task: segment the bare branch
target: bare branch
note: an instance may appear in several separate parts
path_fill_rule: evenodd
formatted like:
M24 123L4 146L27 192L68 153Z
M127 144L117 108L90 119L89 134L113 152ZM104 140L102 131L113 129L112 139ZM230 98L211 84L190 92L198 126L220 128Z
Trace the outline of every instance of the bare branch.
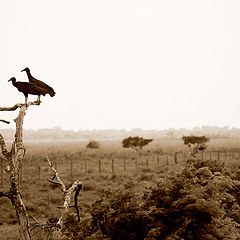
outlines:
M52 164L48 157L45 158L45 159L48 163L50 167L54 173L55 178L54 179L58 180L53 182L57 184L58 184L60 185L62 190L65 194L66 190L66 189L65 185L60 178L58 173L57 171Z
M62 206L57 206L56 208L60 209L64 209L66 207Z
M78 207L77 204L76 199L77 199L76 195L79 196L79 191L81 190L82 186L82 182L75 180L72 185L68 190L66 190L64 198L65 196L65 198L63 206L65 208L62 210L62 214L58 222L59 227L60 225L60 229L62 229L63 219L63 218L67 213L70 207L70 198L71 194L75 191L78 193L76 194L75 193L75 204L74 206L77 212L78 218L78 220L80 220Z
M33 105L39 106L41 102L42 101L36 101L32 102L29 102L27 105L28 108L30 106Z
M61 216L58 221L57 224L58 227L56 232L58 237L61 237L63 224L63 220L66 215L71 207L74 207L76 210L78 218L78 221L80 221L79 211L77 203L77 199L79 195L79 193L82 188L82 182L75 180L69 188L67 190L65 185L60 178L58 173L57 171L52 164L48 157L45 158L45 159L48 163L50 167L54 173L54 176L52 180L47 180L52 183L59 184L61 187L62 192L63 190L64 196L64 202L62 207L58 207L62 212ZM75 193L74 199L75 203L74 206L70 206L70 201L71 195L74 191ZM55 179L57 181L52 181Z
M77 188L75 194L74 199L75 203L74 207L75 207L78 218L78 222L80 222L80 218L78 206L77 201L77 199L79 195L80 191L82 188L82 183L80 183Z
M23 105L24 104L17 103L19 104L16 104L12 107L0 107L0 111L13 111L17 109Z
M11 199L9 195L9 193L0 192L0 199L2 197L6 197L10 199Z
M2 119L0 119L0 121L5 123L10 124L10 122Z
M24 105L26 104L17 103L19 104L16 104L12 107L0 107L0 111L14 111L19 108L20 108ZM32 105L40 105L41 102L39 101L35 101L34 102L30 102L27 104L27 108L28 107Z
M61 183L54 181L50 180L52 179L48 179L46 180L53 184L61 185Z
M9 156L9 153L7 149L6 144L3 137L1 133L0 134L0 142L2 153L7 160Z
M41 224L39 222L35 217L30 214L29 213L29 217L30 217L34 220L35 224Z

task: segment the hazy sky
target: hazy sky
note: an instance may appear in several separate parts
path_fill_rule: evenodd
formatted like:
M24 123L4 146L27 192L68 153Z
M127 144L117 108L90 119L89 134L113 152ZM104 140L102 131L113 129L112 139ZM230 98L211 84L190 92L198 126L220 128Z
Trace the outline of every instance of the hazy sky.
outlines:
M68 129L89 129L130 128L157 129L201 126L206 125L229 126L240 127L240 0L155 0L123 0L119 1L91 0L83 1L63 0L0 0L0 29L1 33L0 44L0 106L11 106L19 102L24 102L24 96L20 93L7 81L14 75L19 81L27 81L26 73L20 70L28 66L31 70L33 76L47 83L55 89L56 96L52 98L48 96L42 98L42 103L39 107L33 106L28 109L24 124L25 129L48 128L58 126ZM14 127L13 118L17 115L16 111L12 113L0 112L0 119L11 120L10 127ZM7 124L1 124L1 128L7 128ZM36 96L30 96L30 100L36 99Z

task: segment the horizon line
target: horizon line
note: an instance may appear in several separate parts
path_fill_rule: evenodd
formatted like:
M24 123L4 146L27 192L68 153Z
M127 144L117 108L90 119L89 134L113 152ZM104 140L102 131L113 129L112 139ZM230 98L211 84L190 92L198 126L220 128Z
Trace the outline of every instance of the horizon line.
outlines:
M163 129L157 128L137 128L139 127L131 128L100 128L84 129L78 128L80 129L69 129L59 126L50 127L44 128L36 128L38 129L29 128L23 129L29 131L49 130L53 130L70 131L78 132L79 131L111 131L109 130L116 131L125 131L129 132L134 131L157 131L176 130L182 130L180 129L189 130L193 130L197 128L201 128L200 129L208 127L211 128L219 128L224 129L224 128L229 130L234 129L240 129L240 127L226 125L222 126L212 125L204 125L200 126L195 126L191 128L183 127L178 127L161 128ZM2 130L14 129L13 130L16 128L2 128Z

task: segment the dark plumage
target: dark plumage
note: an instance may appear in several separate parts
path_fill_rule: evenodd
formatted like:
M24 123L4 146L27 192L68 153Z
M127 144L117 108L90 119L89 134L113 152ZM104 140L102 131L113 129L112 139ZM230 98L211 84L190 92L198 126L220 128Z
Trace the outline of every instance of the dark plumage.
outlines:
M52 98L55 94L55 93L54 89L42 81L41 81L37 79L32 76L29 68L27 66L26 68L21 71L21 72L26 71L28 78L30 83L34 83L37 86L42 88L46 90L46 93L50 95Z
M26 82L17 82L15 77L13 77L7 82L10 82L11 81L13 86L15 86L18 90L18 91L23 93L25 97L25 104L27 104L28 94L34 95L38 95L38 100L40 103L40 95L41 95L45 96L47 93L45 89L39 87L32 83Z

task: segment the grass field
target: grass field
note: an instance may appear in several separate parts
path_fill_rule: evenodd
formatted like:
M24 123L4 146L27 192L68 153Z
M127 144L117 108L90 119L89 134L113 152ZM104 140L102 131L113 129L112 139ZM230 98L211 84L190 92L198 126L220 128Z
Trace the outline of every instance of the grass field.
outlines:
M50 218L59 217L60 213L57 207L62 205L63 201L62 195L60 189L47 181L47 179L52 177L52 173L44 158L46 155L53 162L66 185L71 184L74 179L82 181L84 186L79 198L80 214L82 219L87 218L94 202L97 200L107 187L120 188L127 184L133 183L135 187L135 191L141 191L148 188L166 178L181 171L185 165L188 150L179 139L160 139L154 141L139 154L132 150L121 148L121 141L100 141L100 149L86 149L87 142L26 142L25 146L27 150L24 162L22 186L23 199L30 214L44 224ZM217 151L221 151L220 156L220 161L225 162L230 171L235 171L240 165L240 139L217 139L210 141L208 150L204 156L206 158L210 157L209 153L212 151L212 160L217 159ZM13 207L8 199L0 198L0 239L18 239L18 232L17 221ZM4 171L1 191L9 190L8 175ZM174 155L178 151L178 160L176 165Z

